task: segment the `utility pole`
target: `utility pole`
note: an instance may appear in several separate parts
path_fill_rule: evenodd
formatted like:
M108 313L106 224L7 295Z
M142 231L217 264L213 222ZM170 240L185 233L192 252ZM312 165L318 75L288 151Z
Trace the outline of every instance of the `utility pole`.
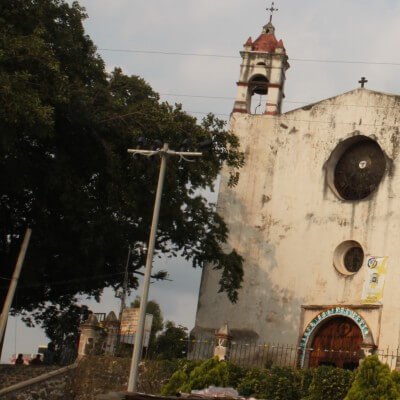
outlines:
M123 311L126 307L126 299L128 291L129 271L129 267L132 250L130 244L128 247L128 252L126 264L124 274L124 278L123 282L122 291L117 294L116 297L120 298L120 304L119 321L121 325Z
M27 228L21 247L17 261L7 294L0 317L0 342L3 341L8 319L9 312L12 305L13 300L18 282L21 271L26 253L29 243L32 231L30 228ZM1 353L2 348L0 352Z
M151 273L159 215L160 208L167 163L167 159L171 156L177 156L186 161L193 161L185 157L202 157L202 152L183 152L170 150L168 144L165 143L161 149L153 150L128 149L128 153L139 154L149 157L155 155L159 155L161 159L158 182L155 200L150 234L149 239L144 278L140 305L138 326L135 339L128 384L128 392L137 392L138 371L139 363L141 358L144 328Z

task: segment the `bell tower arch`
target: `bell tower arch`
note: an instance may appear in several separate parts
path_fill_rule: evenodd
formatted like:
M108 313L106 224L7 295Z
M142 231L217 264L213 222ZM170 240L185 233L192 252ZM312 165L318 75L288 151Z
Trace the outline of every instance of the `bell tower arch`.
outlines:
M240 52L242 59L239 80L237 83L237 93L234 105L233 112L246 113L250 114L255 113L252 106L252 102L253 96L258 94L264 98L263 113L269 115L277 115L281 113L281 106L284 95L284 86L286 70L290 67L288 61L288 57L282 40L277 40L275 36L275 28L270 20L263 28L262 32L258 38L253 42L250 36L244 45L244 50Z

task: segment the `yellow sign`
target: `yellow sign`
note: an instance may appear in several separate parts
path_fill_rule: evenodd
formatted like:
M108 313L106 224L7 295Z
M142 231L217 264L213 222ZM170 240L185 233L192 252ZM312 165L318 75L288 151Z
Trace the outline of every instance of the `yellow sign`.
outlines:
M364 303L375 303L381 301L383 297L384 284L387 271L387 261L388 257L383 257L367 256L367 264L366 273L363 290L361 301Z

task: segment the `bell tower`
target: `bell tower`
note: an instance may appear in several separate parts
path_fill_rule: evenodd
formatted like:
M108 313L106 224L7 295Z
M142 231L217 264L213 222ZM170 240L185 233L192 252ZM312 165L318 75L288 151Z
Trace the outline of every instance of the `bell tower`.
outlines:
M275 10L272 3L270 20L263 28L262 32L258 38L253 42L250 36L244 45L244 50L240 52L242 59L239 81L237 83L238 88L233 110L233 113L245 113L249 114L257 112L252 112L252 99L254 95L260 95L260 100L264 98L264 103L265 109L264 114L269 115L277 115L281 113L281 104L284 97L284 86L286 70L290 67L285 49L282 40L277 40L275 36L275 28L272 23L272 12Z

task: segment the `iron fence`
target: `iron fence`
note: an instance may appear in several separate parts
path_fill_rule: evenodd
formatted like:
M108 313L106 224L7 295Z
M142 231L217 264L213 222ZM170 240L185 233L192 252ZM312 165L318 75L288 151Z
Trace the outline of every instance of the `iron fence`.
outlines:
M305 367L315 367L319 365L327 365L336 366L348 369L355 369L359 364L359 360L366 356L360 348L307 348L296 345L273 343L250 343L231 341L227 348L226 359L239 366L264 368L289 366L298 368ZM169 354L173 353L175 358L187 358L191 360L204 360L213 357L216 344L215 339L211 338L197 339L180 340L169 344ZM107 354L118 357L131 357L135 335L108 334L99 339L93 349L88 349L90 354ZM400 369L400 348L394 350L387 348L385 349L377 349L373 353L378 355L379 359L393 369ZM143 359L163 359L163 354L159 353L157 349L150 346L143 349Z
M285 344L265 344L251 343L231 342L227 351L226 359L240 366L259 367L286 366L291 366L295 367L297 363L299 347ZM206 359L214 356L215 340L191 340L189 344L188 358L193 360L200 359Z
M393 350L388 347L389 348L383 349L379 349L374 353L378 355L379 360L383 363L387 364L392 369L400 370L400 348Z

